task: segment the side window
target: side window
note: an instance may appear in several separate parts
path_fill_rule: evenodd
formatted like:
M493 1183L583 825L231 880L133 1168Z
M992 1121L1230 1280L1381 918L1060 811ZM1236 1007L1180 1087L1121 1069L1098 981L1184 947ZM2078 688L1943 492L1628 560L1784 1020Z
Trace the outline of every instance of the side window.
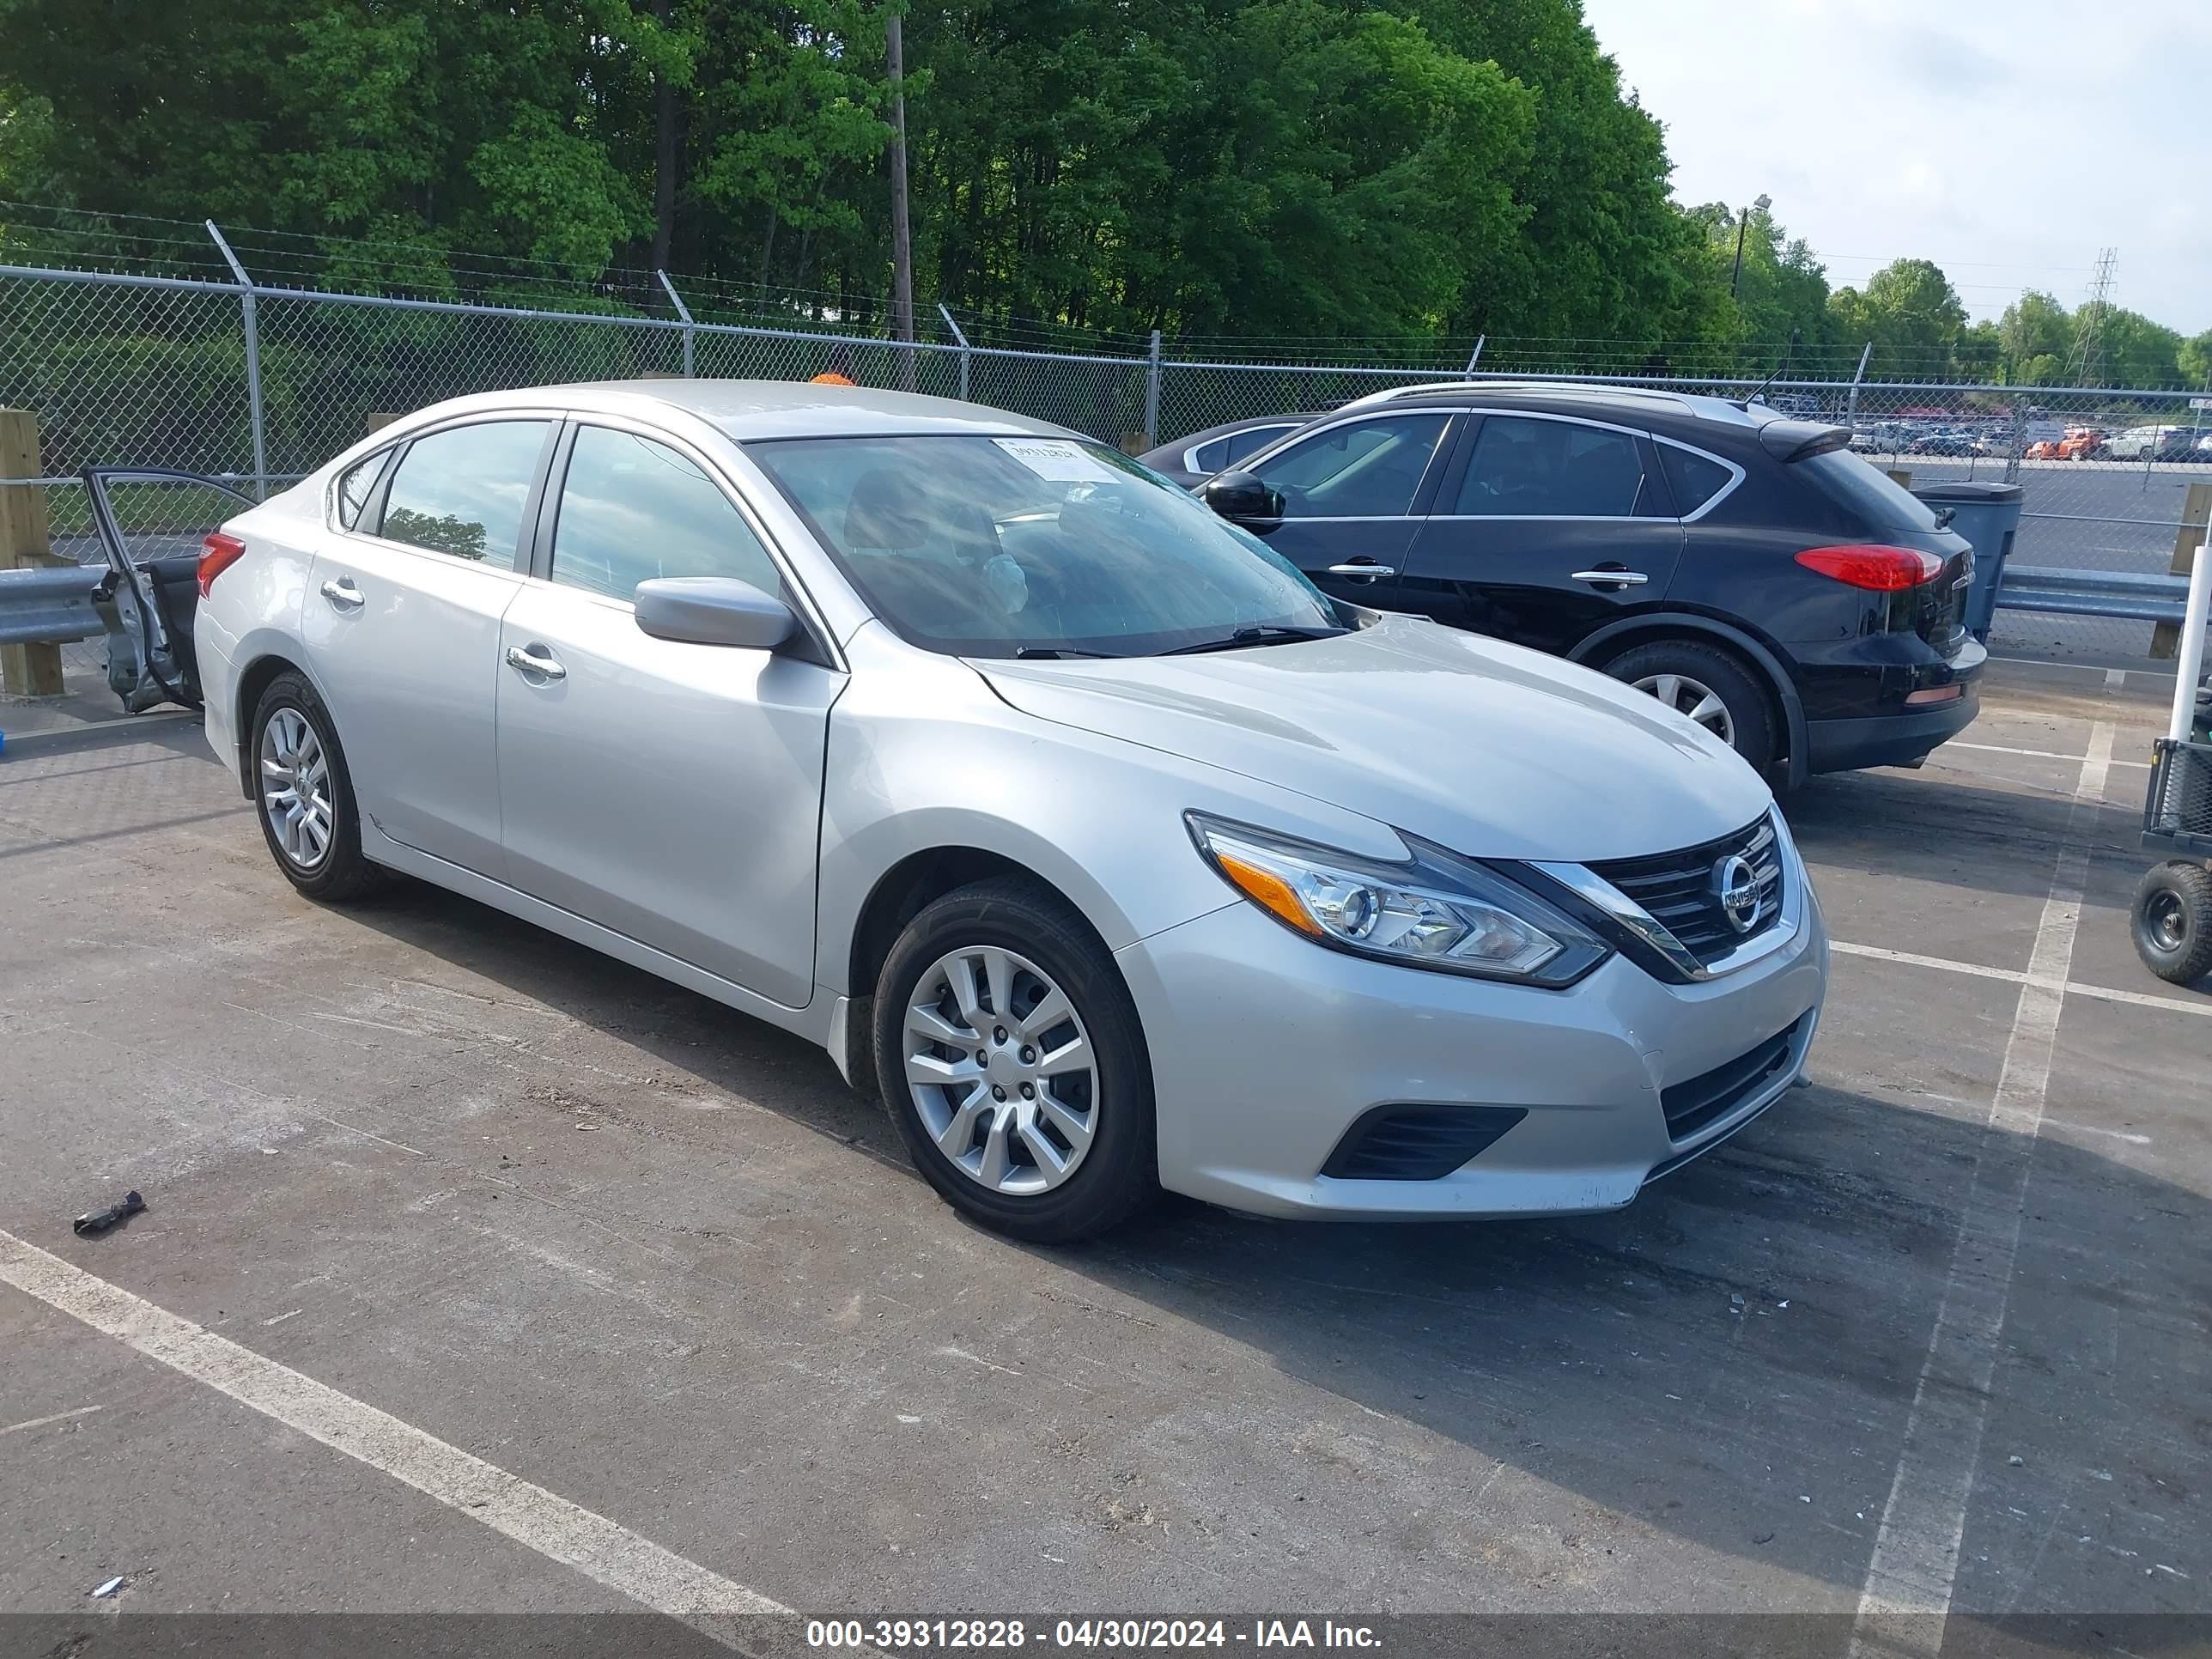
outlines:
M1190 470L1210 472L1218 471L1229 464L1231 439L1225 437L1213 440L1194 448L1189 455L1193 465Z
M361 460L342 476L337 490L337 514L343 528L355 529L362 513L392 453L386 448Z
M1638 440L1631 434L1573 422L1492 416L1485 418L1455 509L1461 515L1504 516L1626 517L1635 515L1644 492L1643 465Z
M1249 456L1287 433L1296 429L1292 425L1260 427L1231 435L1221 441L1224 447L1222 459L1215 464L1217 468L1229 465Z
M744 580L771 595L781 595L781 577L766 549L720 488L694 463L664 444L612 428L583 425L577 432L562 487L552 550L550 577L556 582L629 601L639 582L661 577L724 576Z
M1716 460L1663 442L1655 447L1679 514L1686 519L1695 514L1730 483L1735 475L1729 468Z
M1351 422L1332 428L1291 445L1265 465L1261 476L1284 494L1285 517L1392 517L1407 514L1449 417L1443 413L1410 413Z
M523 512L548 429L547 422L489 422L451 428L416 440L407 449L394 476L380 528L384 538L433 551L504 567L512 567L520 537Z

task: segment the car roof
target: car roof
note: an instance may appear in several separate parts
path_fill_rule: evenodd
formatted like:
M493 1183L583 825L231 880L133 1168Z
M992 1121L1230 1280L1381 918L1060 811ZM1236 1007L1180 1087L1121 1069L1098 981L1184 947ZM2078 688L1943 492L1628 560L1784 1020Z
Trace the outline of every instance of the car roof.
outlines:
M1763 404L1751 404L1710 395L1668 392L1627 386L1479 380L1436 382L1390 389L1356 398L1341 406L1338 414L1388 407L1463 406L1471 402L1505 401L1528 406L1549 406L1561 412L1599 413L1607 410L1643 418L1670 417L1684 421L1718 422L1747 431L1784 416L1782 412Z
M653 407L683 410L710 423L736 441L776 438L928 434L1081 436L1046 421L949 398L875 388L776 380L673 378L589 382L524 389L461 401L485 406L520 403L559 403L574 410L638 415Z

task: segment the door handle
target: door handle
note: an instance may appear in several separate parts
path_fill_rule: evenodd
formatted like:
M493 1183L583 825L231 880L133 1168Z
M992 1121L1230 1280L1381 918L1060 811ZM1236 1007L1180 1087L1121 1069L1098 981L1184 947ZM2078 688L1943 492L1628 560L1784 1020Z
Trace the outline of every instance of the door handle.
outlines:
M1328 566L1325 574L1341 577L1371 580L1395 576L1398 573L1395 568L1367 562L1354 562Z
M1572 573L1570 580L1597 585L1627 586L1648 584L1650 578L1646 574L1620 568L1601 568Z
M320 593L329 603L343 611L356 610L365 604L365 596L356 588L349 576L324 581L320 586Z
M505 653L505 659L509 665L525 672L536 675L550 680L565 678L566 669L542 647L509 647Z

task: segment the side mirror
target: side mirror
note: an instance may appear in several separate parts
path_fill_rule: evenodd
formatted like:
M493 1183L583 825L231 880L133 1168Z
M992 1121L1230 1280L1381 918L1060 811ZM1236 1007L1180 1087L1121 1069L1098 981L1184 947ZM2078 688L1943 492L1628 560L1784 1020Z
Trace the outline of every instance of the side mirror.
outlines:
M634 599L636 625L647 635L672 641L772 651L784 644L798 629L797 619L788 606L749 583L726 577L657 578L638 584Z
M1216 514L1248 529L1264 533L1280 526L1284 506L1282 494L1268 486L1253 472L1231 469L1215 475L1201 487L1201 498Z

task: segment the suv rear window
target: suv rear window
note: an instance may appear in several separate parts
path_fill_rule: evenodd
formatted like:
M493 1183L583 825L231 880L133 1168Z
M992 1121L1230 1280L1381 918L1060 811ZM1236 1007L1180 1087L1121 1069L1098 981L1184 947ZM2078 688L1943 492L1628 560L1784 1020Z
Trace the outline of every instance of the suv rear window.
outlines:
M1824 495L1875 529L1934 532L1937 527L1935 513L1885 473L1858 456L1841 448L1817 454L1795 463L1792 470L1810 478Z

